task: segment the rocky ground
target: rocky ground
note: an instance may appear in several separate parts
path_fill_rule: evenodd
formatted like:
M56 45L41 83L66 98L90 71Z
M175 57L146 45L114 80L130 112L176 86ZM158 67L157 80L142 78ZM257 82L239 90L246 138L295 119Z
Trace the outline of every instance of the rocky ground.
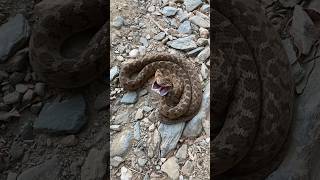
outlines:
M200 0L169 1L151 0L140 0L118 1L112 0L111 5L111 58L110 69L111 91L111 138L110 161L111 179L210 179L209 148L210 137L209 126L209 72L210 62L209 58L210 54L209 44L210 38L209 34L210 18L209 12L210 6L209 2ZM192 59L198 68L201 75L204 94L203 102L200 112L191 122L172 125L167 125L157 122L153 116L157 108L155 102L159 97L150 91L150 83L146 85L137 92L127 92L122 89L118 81L119 72L121 67L121 63L141 58L146 54L167 52L174 54L181 54Z
M107 163L109 151L109 136L106 125L109 118L107 80L102 77L86 87L72 90L63 90L52 87L41 81L33 71L29 63L29 55L28 40L32 32L33 21L32 10L37 1L17 1L0 1L0 103L0 180L30 179L34 180L51 179L102 179L107 177L108 168Z

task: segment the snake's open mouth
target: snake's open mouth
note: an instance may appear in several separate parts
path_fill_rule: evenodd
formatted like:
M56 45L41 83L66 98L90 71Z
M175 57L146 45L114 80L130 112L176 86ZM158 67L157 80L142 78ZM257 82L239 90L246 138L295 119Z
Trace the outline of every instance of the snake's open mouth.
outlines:
M152 83L152 87L151 89L159 94L161 95L159 96L164 96L168 94L170 88L169 86L165 86L159 85L155 80L153 84Z

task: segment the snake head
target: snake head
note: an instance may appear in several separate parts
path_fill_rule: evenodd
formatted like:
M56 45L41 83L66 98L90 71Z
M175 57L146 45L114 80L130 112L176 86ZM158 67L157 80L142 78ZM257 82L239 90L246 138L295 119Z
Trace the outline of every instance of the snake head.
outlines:
M161 96L163 96L167 95L170 91L172 87L172 84L170 78L161 71L161 69L158 69L155 74L155 79L152 85L151 90L155 91L157 93Z

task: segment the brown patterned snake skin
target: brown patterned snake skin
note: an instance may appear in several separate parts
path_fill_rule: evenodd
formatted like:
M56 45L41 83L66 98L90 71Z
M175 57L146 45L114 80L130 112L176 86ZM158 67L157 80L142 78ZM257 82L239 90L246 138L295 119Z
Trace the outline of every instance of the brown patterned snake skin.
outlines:
M152 55L148 55L143 58L132 61L123 65L120 72L120 83L124 89L132 91L140 88L146 83L148 79L154 75L158 69L165 69L176 74L175 78L172 78L172 82L173 86L177 85L177 87L173 90L177 92L176 96L180 96L179 102L173 106L167 103L168 98L164 96L160 99L158 118L161 122L168 124L172 124L176 123L190 120L198 111L200 107L202 98L202 90L200 80L196 68L193 63L186 59L181 58L173 55L167 54L154 54ZM179 88L183 84L183 92L179 94ZM138 74L135 78L131 78L134 74ZM157 79L158 78L162 79L158 75ZM181 79L177 79L178 76Z
M32 34L30 40L30 63L40 79L55 87L64 88L74 88L86 85L99 76L107 70L107 55L106 50L108 46L108 35L109 23L107 20L108 2L104 0L44 0L35 6L34 15L37 20L33 26ZM72 55L64 53L66 44L72 44ZM74 37L79 37L76 39L71 39Z
M275 160L286 140L291 124L294 95L293 83L288 58L282 46L280 39L257 2L253 0L214 0L211 4L211 34L213 41L211 51L212 55L211 80L211 109L214 127L214 137L211 144L211 161L216 179L263 179L274 169L267 169Z

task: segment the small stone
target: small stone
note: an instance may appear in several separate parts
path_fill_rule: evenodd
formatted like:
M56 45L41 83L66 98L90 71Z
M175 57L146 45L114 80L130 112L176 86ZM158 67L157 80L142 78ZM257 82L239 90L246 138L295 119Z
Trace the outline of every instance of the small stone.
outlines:
M207 79L208 77L209 70L205 64L203 63L202 62L201 69L201 74L204 79Z
M140 44L141 42L143 46L148 47L149 46L149 42L148 41L145 37L141 37L140 40Z
M200 37L203 38L208 38L209 36L209 31L206 29L202 27L199 28Z
M134 49L129 52L129 57L132 58L136 58L139 54L139 50L138 49Z
M185 160L187 157L187 152L188 148L186 144L183 144L179 149L176 154L176 157L180 160Z
M210 5L209 4L205 4L201 7L200 11L204 13L209 13L210 11Z
M139 91L139 97L141 97L149 93L148 92L146 89L143 89Z
M61 138L60 144L64 145L68 147L70 146L74 146L78 144L78 142L79 142L77 137L74 135L69 135L67 136L62 139Z
M148 128L150 132L154 131L155 127L155 125L153 123L150 127L149 125L149 128Z
M105 165L104 160L107 155L107 150L103 149L104 150L99 150L95 148L92 148L89 152L88 156L86 158L85 162L81 168L81 179L91 180L104 179L106 175L106 169Z
M210 21L209 19L205 19L199 16L192 16L189 20L194 24L200 27L206 28L210 28Z
M121 169L121 175L120 179L123 180L131 180L133 176L131 170L127 169L124 165Z
M148 7L147 11L150 12L154 12L156 10L155 6L151 5L153 6Z
M161 12L162 14L168 17L173 16L177 13L177 9L173 7L167 6L163 8Z
M41 103L43 102L39 102L35 104L34 104L30 107L30 111L35 114L38 114L39 113L41 109L43 104Z
M120 131L121 130L120 126L121 127L120 125L112 125L111 124L110 129L116 131Z
M153 110L153 107L149 106L144 106L143 109L143 111L148 113L149 112Z
M137 92L133 91L129 91L131 92L127 92L126 95L125 93L120 102L126 104L132 104L136 103L138 99L138 95Z
M146 47L144 46L139 46L139 53L142 57L143 56L146 54Z
M112 26L118 29L120 29L124 24L124 18L120 16L116 16L114 20L113 21Z
M129 117L127 113L128 112L122 112L118 114L115 118L114 123L117 124L123 124L129 122Z
M34 95L34 91L32 89L28 89L30 90L26 90L28 91L23 95L22 102L29 102L33 99Z
M115 58L120 61L124 61L124 57L120 55ZM111 78L111 72L110 74L110 80ZM113 76L112 81L113 79L113 78L116 76Z
M195 56L199 54L204 48L205 47L199 47L191 51L187 52L187 55L190 56Z
M191 34L192 30L191 28L191 24L190 21L185 21L179 26L178 31L179 33L186 34Z
M115 66L111 68L110 73L110 81L112 81L115 77L119 75L119 70L118 66Z
M8 105L14 104L19 102L21 98L21 97L20 93L19 93L15 91L15 92L10 93L4 96L3 98L3 102Z
M184 0L184 5L186 6L186 10L189 12L193 11L194 10L199 7L202 3L202 0Z
M144 114L143 113L143 109L141 108L139 108L136 113L135 116L135 120L139 120L143 118Z
M185 164L184 165L181 170L182 174L187 176L191 176L194 168L192 162L188 160L187 160Z
M17 84L15 87L16 91L23 94L24 93L28 90L28 86L24 84Z
M188 13L180 9L177 14L177 18L178 18L180 23L188 19L188 15L189 17Z
M208 47L207 46L204 50L199 53L197 57L201 62L205 62L210 56L210 48Z
M25 150L23 146L21 146L23 145L17 142L14 142L11 146L9 152L10 155L13 161L16 161L22 158L24 154L24 150Z
M178 179L179 177L179 170L180 168L176 161L177 159L174 157L170 157L161 167L161 171L165 172L169 177L170 178L174 180Z
M145 166L145 165L147 162L147 160L143 158L138 158L138 165L141 167Z
M138 141L139 141L141 137L140 122L139 121L135 123L134 128L134 139Z
M153 38L156 40L160 41L164 39L166 35L165 32L160 32L160 33L154 36Z
M110 165L114 167L118 167L123 161L124 163L124 159L123 158L119 156L116 156L110 159Z
M185 37L170 41L167 42L167 44L171 47L175 49L182 50L189 50L197 48L197 46L195 42L193 40L193 36L187 36L189 37Z
M26 70L28 63L28 56L29 51L28 47L17 52L13 57L9 58L8 62L5 65L7 73L8 72L16 72L16 71L20 72Z

